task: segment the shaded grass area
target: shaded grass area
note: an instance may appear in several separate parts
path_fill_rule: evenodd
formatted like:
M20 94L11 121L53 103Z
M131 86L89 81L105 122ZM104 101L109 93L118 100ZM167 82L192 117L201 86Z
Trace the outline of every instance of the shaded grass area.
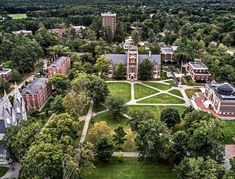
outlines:
M231 120L232 121L228 120L224 121L226 120L222 121L223 129L223 133L225 137L225 144L235 144L235 141L231 138L235 137L235 121Z
M171 88L171 86L164 84L152 82L146 82L144 83L150 86L154 87L161 90L167 90Z
M164 104L183 104L184 102L184 100L178 98L167 94L162 94L155 96L142 100L138 101L138 103L149 103Z
M186 89L185 92L188 97L188 98L192 98L193 94L194 96L196 92L200 92L200 90L198 89Z
M130 101L131 99L131 85L128 83L122 82L118 82L112 83L113 82L109 83L108 82L108 87L111 94L111 95L118 96L122 97L125 101L126 102Z
M183 97L182 93L178 90L174 89L172 90L170 90L169 93L176 95L180 97Z
M89 126L92 127L95 122L106 121L107 125L109 125L112 129L116 129L119 125L123 127L127 127L129 126L127 118L123 117L119 118L121 119L115 119L117 120L112 119L109 117L109 113L107 112L103 112L105 113L102 113L98 115L95 116L92 120L92 125Z
M171 86L171 84L175 84L175 81L172 79L168 80L163 82L170 84Z
M158 164L145 161L137 161L137 158L123 158L122 162L118 162L117 158L112 158L110 162L104 163L97 163L95 164L96 168L93 171L90 176L86 177L86 179L172 179L176 178L176 177L173 171L172 172L173 165L165 164Z
M0 177L4 176L8 169L9 168L4 167L0 167Z
M8 16L14 19L22 19L27 18L27 15L25 14L9 14Z
M188 77L184 77L185 81L186 81L186 85L191 86L204 86L205 84L205 82L203 81L193 81L190 76L186 76Z
M155 90L147 87L140 84L136 84L134 85L135 93L135 99L138 99L154 94L159 92Z
M100 104L96 104L98 105L94 105L93 110L93 112L97 113L98 112L105 110L106 110L106 107Z
M152 111L155 115L156 118L159 119L160 119L160 115L161 111L163 111L165 109L170 107L178 110L180 114L181 115L184 111L187 108L183 106L146 106L134 105L130 105L129 108L129 113L133 112L132 111L145 109L148 110Z

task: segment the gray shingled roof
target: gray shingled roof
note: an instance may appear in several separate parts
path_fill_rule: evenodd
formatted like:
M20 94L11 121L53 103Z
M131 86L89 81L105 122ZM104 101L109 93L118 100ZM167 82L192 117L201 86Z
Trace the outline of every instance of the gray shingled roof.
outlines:
M63 56L61 57L60 57L54 61L48 66L50 67L61 67L63 63L63 62L69 57Z
M0 122L0 133L4 133L5 129L6 128L4 119L1 119Z
M128 63L127 62L127 54L106 54L107 58L112 61L113 64L116 64L121 61L124 64ZM139 61L140 64L143 60L147 59L154 63L162 64L161 63L161 56L159 55L151 55L150 58L148 54L140 54L138 55Z
M25 94L27 93L32 94L36 94L39 88L45 84L48 80L47 78L35 78L32 82L27 85L22 91L21 94Z

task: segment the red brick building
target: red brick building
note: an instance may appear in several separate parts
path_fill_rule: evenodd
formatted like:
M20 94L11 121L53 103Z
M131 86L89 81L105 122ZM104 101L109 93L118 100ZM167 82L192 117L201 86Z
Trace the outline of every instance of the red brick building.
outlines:
M187 66L186 65L186 69L190 75L193 81L206 81L211 80L211 74L210 74L208 69L205 64L199 61L197 62L189 62Z
M24 88L21 93L24 99L27 109L31 109L40 110L40 109L45 103L47 101L51 94L51 87L48 83L48 79L46 78L36 78Z
M51 32L55 34L58 38L61 38L66 34L67 30L68 29L61 29L57 28L59 29L49 29L49 32Z
M12 70L7 68L0 68L0 79L3 79L8 81L9 80L12 78Z
M109 27L111 29L113 37L114 35L115 37L116 29L116 14L110 13L112 12L106 12L108 13L103 13L101 14L102 20L102 26L105 27Z
M48 77L51 77L57 74L60 74L67 75L71 67L71 61L69 57L62 56L64 57L60 57L52 62L48 67L47 69L48 71Z

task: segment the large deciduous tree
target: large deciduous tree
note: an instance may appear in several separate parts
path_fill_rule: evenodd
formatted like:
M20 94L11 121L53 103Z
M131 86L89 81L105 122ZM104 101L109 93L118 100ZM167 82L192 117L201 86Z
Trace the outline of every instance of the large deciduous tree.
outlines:
M163 123L164 121L169 128L170 126L170 128L175 126L175 125L180 123L180 116L178 110L173 108L166 108L168 109L164 109L161 113L161 117L160 118Z
M67 90L70 88L70 82L69 80L65 75L61 74L56 74L56 75L50 78L49 79L49 84L51 84L53 88L54 89L55 89L58 94L64 94L66 91Z
M123 63L121 62L120 62L116 65L114 73L114 78L118 80L120 80L125 79L126 75L126 69Z
M104 56L100 56L96 61L95 66L94 64L94 69L101 75L103 75L107 73L108 71L109 63L110 63L108 59Z
M151 80L153 77L153 64L147 59L145 59L139 66L139 79L142 80Z
M102 161L108 161L110 159L114 149L114 147L111 140L105 137L102 137L102 139L101 137L95 146L95 152L98 158Z

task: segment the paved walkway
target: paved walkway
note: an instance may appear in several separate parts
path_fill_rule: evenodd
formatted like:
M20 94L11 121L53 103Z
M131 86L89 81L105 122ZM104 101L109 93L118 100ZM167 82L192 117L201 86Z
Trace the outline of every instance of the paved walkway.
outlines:
M139 157L139 152L113 152L112 156L115 157L119 156L120 154L121 153L123 157L135 157L135 158Z
M0 178L3 179L17 179L19 176L19 172L21 167L19 163L14 163L13 165L14 167L14 171L12 167L9 168L9 169L3 177Z
M81 145L85 140L85 136L86 137L89 125L90 120L92 116L92 112L93 106L94 105L93 101L91 101L88 112L86 116L85 123L82 133L80 140Z

